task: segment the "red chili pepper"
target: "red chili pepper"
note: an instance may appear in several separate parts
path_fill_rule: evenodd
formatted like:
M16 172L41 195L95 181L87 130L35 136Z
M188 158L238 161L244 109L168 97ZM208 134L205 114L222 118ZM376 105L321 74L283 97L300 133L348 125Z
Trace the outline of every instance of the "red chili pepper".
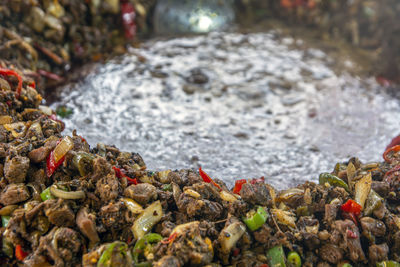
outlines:
M393 177L396 172L400 171L400 165L397 165L385 173L383 180L387 182L388 183L390 183Z
M358 237L357 234L349 229L347 229L346 232L347 237L349 238L356 239Z
M123 1L123 3L121 3L121 12L122 22L124 30L125 36L128 40L132 40L136 35L136 21L135 23L136 14L134 6L128 1Z
M117 177L117 178L121 179L122 178L126 178L128 183L129 184L133 184L137 185L138 183L137 179L135 178L131 178L125 174L124 174L122 170L114 166L112 167L115 172L115 173Z
M387 163L391 163L392 162L391 159L388 158L388 154L391 152L394 152L395 153L400 151L400 145L396 145L394 146L393 146L388 149L383 153L383 157L384 159Z
M233 256L235 257L239 255L240 253L240 249L239 248L235 248L232 253Z
M213 184L215 186L220 190L222 190L220 186L212 180L210 176L201 169L201 167L199 167L199 173L202 178L204 182Z
M387 87L391 86L393 83L394 82L382 76L376 76L376 80L378 83L379 84L382 86Z
M400 135L398 135L398 136L392 139L390 143L386 148L385 150L387 150L391 148L392 147L397 146L395 145L400 145Z
M355 225L358 226L358 222L356 217L353 213L347 212L343 212L342 210L342 216L344 219L348 219L354 222Z
M35 89L36 89L36 85L35 81L33 81L28 85L31 87Z
M21 246L22 245L17 244L15 250L15 254L16 258L20 261L22 261L27 257L28 253L24 251L23 250Z
M10 76L16 76L18 80L18 86L16 92L16 98L18 99L20 96L22 88L22 79L20 75L16 72L13 70L0 68L0 73L1 75Z
M242 179L235 181L235 185L232 191L234 192L232 193L239 194L240 196L240 191L243 185L243 184L247 183L247 180L245 179Z
M265 178L263 177L259 177L261 178L253 178L250 182L251 184L264 183L265 182Z
M257 267L269 267L269 265L267 264L262 264Z
M167 240L161 240L162 245L163 244L167 244L171 243L176 239L177 235L176 231L175 233L171 234L168 238Z
M54 149L49 155L47 159L46 172L47 176L50 178L51 176L55 171L64 161L65 160L65 156L64 156L57 162L55 161L54 156Z
M86 139L81 136L77 136L81 139L82 142L87 142Z
M349 199L346 203L341 206L341 210L347 212L352 213L356 216L359 216L361 213L362 207L358 203L351 199Z

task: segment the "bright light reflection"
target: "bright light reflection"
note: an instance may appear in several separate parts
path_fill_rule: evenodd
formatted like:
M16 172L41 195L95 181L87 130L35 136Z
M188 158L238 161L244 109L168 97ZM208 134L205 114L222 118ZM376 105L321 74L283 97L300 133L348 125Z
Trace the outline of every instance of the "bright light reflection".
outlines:
M199 19L198 20L198 25L199 31L206 32L204 31L208 31L213 22L213 20L208 16L204 15L200 15Z

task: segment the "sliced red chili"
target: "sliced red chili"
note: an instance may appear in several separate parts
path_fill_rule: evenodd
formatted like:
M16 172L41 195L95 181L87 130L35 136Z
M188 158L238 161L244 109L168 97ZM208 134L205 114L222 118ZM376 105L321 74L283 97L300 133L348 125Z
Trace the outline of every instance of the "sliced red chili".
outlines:
M31 87L35 89L36 89L36 85L35 81L33 81L28 85Z
M234 248L236 249L233 249L232 255L235 257L239 255L240 253L240 249L238 248Z
M115 172L115 173L117 177L117 178L121 179L122 178L126 178L128 183L129 184L133 184L137 185L138 183L137 179L135 178L131 178L124 173L121 169L114 166L112 167Z
M122 22L124 30L125 36L128 40L132 40L135 36L137 31L135 19L136 18L136 14L134 6L128 1L122 1L121 6L121 12Z
M169 239L163 240L160 242L163 244L167 244L171 243L176 239L177 235L176 231L175 233L171 234L168 238Z
M359 216L361 213L362 207L355 201L351 199L349 199L346 203L341 206L341 210L347 212L352 213L356 216Z
M342 216L344 219L348 219L354 222L355 225L358 226L358 222L356 217L353 213L347 212L343 212L342 210Z
M55 161L54 154L54 149L49 155L47 159L46 169L46 173L48 177L52 177L51 176L60 165L64 162L65 158L65 156L64 156L57 162Z
M6 76L16 76L18 80L18 86L16 92L16 98L18 99L20 96L22 88L22 79L21 77L17 72L13 70L0 68L0 74Z
M16 245L15 252L15 257L20 261L22 261L27 257L28 253L24 251L23 250L21 246L22 245L17 244L19 245Z
M347 237L349 238L356 239L358 237L357 234L349 229L347 229L346 232Z
M394 146L393 146L388 149L383 153L383 157L384 159L387 163L391 163L392 161L389 157L388 159L388 155L390 152L394 152L395 153L400 151L400 145L396 145Z
M204 182L213 184L215 186L220 190L222 190L220 186L212 180L210 176L201 169L201 167L199 167L199 173L202 178Z
M86 139L81 136L77 136L81 139L82 142L87 142Z
M259 178L255 178L251 179L250 183L252 184L263 183L265 182L265 178L263 176Z
M400 165L397 165L385 173L383 180L389 183L390 183L392 179L396 172L400 171Z
M243 184L247 183L247 180L245 179L241 179L236 181L235 180L235 185L232 191L233 193L238 194L240 195L240 191L243 185Z
M394 146L399 145L400 145L400 135L392 139L390 143L386 148L385 150L387 150Z

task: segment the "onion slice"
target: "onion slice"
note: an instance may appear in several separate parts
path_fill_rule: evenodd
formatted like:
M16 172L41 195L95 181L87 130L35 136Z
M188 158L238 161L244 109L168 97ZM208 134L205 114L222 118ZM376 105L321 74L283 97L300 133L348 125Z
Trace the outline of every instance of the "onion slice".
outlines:
M74 145L72 138L68 136L65 136L57 146L55 147L54 152L54 159L56 163L66 155L66 153L72 149Z
M157 200L146 208L143 211L137 218L134 223L131 229L136 239L140 239L141 238L152 229L152 227L160 221L163 215L162 207L161 202Z
M240 222L235 222L225 227L221 232L218 238L218 240L221 246L221 250L223 254L229 254L231 250L236 244L242 236L246 231L246 228L244 224Z
M64 199L80 199L85 198L85 195L84 191L81 190L77 191L73 191L69 192L58 189L55 185L53 185L50 187L50 191L53 196Z
M372 184L372 179L370 171L369 173L359 180L355 185L355 199L354 199L360 206L361 204L362 209L364 209L364 205L367 198L370 192Z

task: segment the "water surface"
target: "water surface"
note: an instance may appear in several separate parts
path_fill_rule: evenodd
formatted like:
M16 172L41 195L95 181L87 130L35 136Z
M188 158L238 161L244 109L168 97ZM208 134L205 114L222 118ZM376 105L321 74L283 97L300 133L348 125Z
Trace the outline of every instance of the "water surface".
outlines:
M336 162L345 160L352 156L358 156L363 161L381 160L381 153L392 137L400 132L400 109L398 101L386 94L372 79L361 79L351 75L346 71L335 72L337 61L318 49L294 49L293 44L301 41L290 38L277 38L276 32L243 34L235 33L213 33L203 36L148 41L139 49L132 49L130 54L97 67L81 82L67 86L63 89L62 100L52 106L65 105L74 109L74 114L66 120L67 133L74 129L83 134L92 146L99 142L115 145L125 151L140 152L149 169L157 170L181 168L197 168L200 164L211 176L220 178L232 185L236 179L264 176L270 183L279 188L283 188L308 180L315 180L320 172L331 170ZM351 68L353 63L349 61L343 64Z

